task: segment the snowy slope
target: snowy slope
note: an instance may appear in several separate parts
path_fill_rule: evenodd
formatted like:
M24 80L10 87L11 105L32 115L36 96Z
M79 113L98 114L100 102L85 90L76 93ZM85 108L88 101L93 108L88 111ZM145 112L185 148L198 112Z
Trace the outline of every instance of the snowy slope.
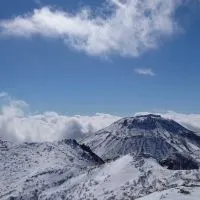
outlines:
M85 139L83 142L91 148L94 152L105 160L115 159L122 155L130 153L135 156L152 157L163 164L173 169L194 169L198 168L199 155L200 149L200 136L189 130L183 127L179 124L172 120L165 119L160 116L151 114L149 115L145 115L134 117L130 117L121 119L108 127L97 132L93 135Z
M54 199L74 200L132 200L147 196L148 199L149 194L156 195L160 195L158 199L167 191L178 191L182 188L186 188L185 190L195 189L196 193L200 191L200 175L199 170L181 171L172 171L164 168L157 164L156 160L150 158L148 159L143 159L135 160L131 155L126 155L116 160L97 167L97 166L78 173L74 173L71 177L62 181L58 184L54 179L61 179L58 172L50 176L44 176L32 177L32 181L29 185L29 187L24 188L22 194L19 193L16 199L28 200L33 199L33 194L37 191L36 199L56 200ZM48 187L41 187L42 181L49 182ZM168 200L176 200L176 196L173 197L173 192ZM65 178L68 172L65 172L66 173L60 175Z
M78 196L74 199L86 199L111 200L109 199L118 200L130 200L135 199L146 196L155 192L163 193L162 192L173 188L177 189L183 187L189 188L194 187L200 192L200 175L199 170L194 170L172 171L162 167L152 158L135 160L132 156L126 155L114 161L107 163L99 168L96 168L90 171L88 175L88 180L80 184L76 189ZM176 200L176 198L171 198L171 200Z
M150 158L146 159L141 158L139 159L135 159L130 155L126 155L114 161L100 165L92 162L89 167L84 165L89 161L80 162L83 164L82 168L72 165L62 166L60 162L58 166L50 170L49 168L42 168L32 172L29 171L30 175L19 178L17 182L17 186L2 184L2 188L10 187L10 194L5 194L0 197L0 199L9 199L8 197L12 197L11 199L30 200L34 199L47 200L55 200L59 199L68 200L131 200L142 197L150 200L149 196L156 199L162 199L164 195L169 194L169 200L176 200L177 195L173 197L174 190L176 193L182 188L187 191L189 190L191 194L190 197L194 197L195 200L195 195L200 193L200 174L199 170L179 171L172 171L160 166L155 159ZM186 196L183 193L179 195Z
M139 198L136 200L178 200L176 199L183 200L199 200L200 196L200 188L198 187L178 187L176 188L165 190L161 192L160 191L158 192L153 193L144 197Z
M21 196L25 199L29 199L26 195L33 198L38 196L38 192L42 190L46 190L51 187L51 189L60 185L72 177L77 176L88 168L98 165L102 164L103 162L100 158L91 152L87 147L79 145L75 140L63 140L63 141L52 143L27 143L20 145L13 145L9 143L0 141L0 178L1 176L0 185L0 199L9 199L10 197Z

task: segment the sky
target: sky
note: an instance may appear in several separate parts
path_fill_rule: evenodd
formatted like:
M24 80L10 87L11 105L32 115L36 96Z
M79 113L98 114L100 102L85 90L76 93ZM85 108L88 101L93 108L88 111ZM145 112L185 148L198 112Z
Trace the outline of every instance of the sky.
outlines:
M94 113L108 113L114 116L121 116L132 115L137 112L157 112L172 111L180 113L200 113L200 86L199 82L200 72L200 2L196 0L156 0L152 1L130 0L121 1L117 0L105 1L101 0L0 0L0 91L2 95L6 93L16 99L20 99L29 104L29 108L33 112L40 113L53 111L64 115L97 115ZM5 103L5 99L0 102Z

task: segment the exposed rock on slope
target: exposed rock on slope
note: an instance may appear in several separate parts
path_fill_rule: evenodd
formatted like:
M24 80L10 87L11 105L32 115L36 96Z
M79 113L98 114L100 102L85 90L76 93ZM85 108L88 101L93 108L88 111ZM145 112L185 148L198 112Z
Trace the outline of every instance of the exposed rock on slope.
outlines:
M114 123L108 127L97 132L93 135L85 139L84 141L94 152L105 160L112 160L117 158L120 156L125 155L130 153L134 156L150 157L154 158L161 164L168 167L170 169L198 169L198 162L194 160L197 159L196 155L200 150L200 136L189 130L172 120L165 119L158 115L151 115L145 115L133 117L128 117L120 120Z

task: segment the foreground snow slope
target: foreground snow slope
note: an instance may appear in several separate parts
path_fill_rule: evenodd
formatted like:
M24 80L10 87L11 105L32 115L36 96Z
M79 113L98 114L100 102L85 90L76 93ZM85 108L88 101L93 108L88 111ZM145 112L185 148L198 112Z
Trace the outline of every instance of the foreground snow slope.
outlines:
M180 196L185 197L185 193L178 193L182 188L186 188L185 190L190 192L189 196L191 200L196 200L196 195L200 190L200 170L178 170L174 171L164 168L158 164L156 160L151 158L145 159L141 158L137 159L130 155L126 155L114 161L103 164L101 160L96 161L92 157L86 153L86 158L81 158L75 153L77 148L80 155L85 153L78 145L73 143L69 145L62 144L65 149L67 145L67 154L64 153L62 147L58 150L52 149L51 160L45 152L40 159L35 154L32 148L28 157L29 161L18 161L17 157L12 157L12 163L9 159L6 161L1 160L1 168L4 164L5 168L1 172L0 189L1 187L0 198L2 200L57 200L112 200L132 200L147 196L147 200L151 193L153 199L163 199L163 195L166 195L166 190L171 196L167 199L176 200L177 195L173 197L174 190ZM47 151L49 155L49 148L53 147L49 144L39 144L38 150ZM12 149L9 154L14 153Z
M162 164L167 166L172 169L197 169L198 165L200 148L200 136L189 130L183 127L179 124L172 120L165 119L160 116L151 114L149 115L145 115L134 117L128 117L120 120L114 123L108 127L97 132L88 138L84 139L83 143L87 144L94 152L105 160L110 160L115 159L122 155L130 153L135 156L141 156L152 157Z
M87 179L83 180L75 189L74 187L74 191L70 194L64 190L59 190L63 196L70 198L73 193L75 199L80 199L84 200L86 199L95 200L93 199L102 200L131 200L146 196L152 193L157 192L162 194L163 191L174 188L174 189L179 190L183 187L189 188L195 186L196 190L200 191L200 175L199 170L179 171L174 171L168 170L160 166L157 161L151 158L147 159L143 159L135 160L131 155L127 155L109 163L104 164L100 168L96 168L88 172ZM47 198L49 199L56 198L59 193L53 196ZM171 200L176 200L176 198L171 198ZM183 196L186 194L182 194Z
M27 143L19 145L13 145L7 142L0 141L0 146L0 199L8 199L11 197L23 196L24 199L35 198L38 196L39 191L47 190L49 188L53 189L69 179L80 174L88 168L98 165L102 164L103 162L100 158L90 151L87 147L79 145L75 140L63 140L63 141L52 143Z
M106 163L86 146L78 144L75 140L65 140L57 142L33 143L28 143L16 145L0 140L0 200L132 200L136 199L145 200L174 200L178 199L183 200L197 200L200 193L200 170L198 169L199 161L199 136L193 132L186 129L173 121L164 119L159 116L153 115L135 117L133 118L125 118L98 132L85 140L91 147L97 153L107 160Z

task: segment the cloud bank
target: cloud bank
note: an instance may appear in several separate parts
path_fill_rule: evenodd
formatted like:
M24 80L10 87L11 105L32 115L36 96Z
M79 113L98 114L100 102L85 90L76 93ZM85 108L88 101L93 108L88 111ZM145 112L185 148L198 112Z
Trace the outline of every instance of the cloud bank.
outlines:
M82 9L76 13L72 13L46 6L39 9L35 9L32 13L28 13L11 19L0 21L0 35L15 36L28 38L37 35L50 38L64 39L63 40L65 44L79 51L82 51L90 55L101 56L112 54L118 54L122 56L130 56L135 57L148 50L157 48L161 39L171 36L178 30L178 25L174 16L178 7L182 6L182 0L111 0L105 2L100 10L104 10L100 12L92 10L88 7Z
M95 131L105 127L109 125L120 118L120 117L107 114L98 113L92 116L78 116L80 115L73 116L69 116L61 115L55 112L47 112L39 114L32 114L26 110L28 110L28 104L23 101L19 100L13 100L11 97L7 98L7 103L2 105L0 109L0 139L15 142L22 142L26 141L30 142L35 141L33 142L51 141L65 139L77 139L89 134Z
M66 139L79 139L87 135L92 134L96 131L102 129L123 117L119 116L114 116L114 115L98 113L92 116L84 116L79 115L71 116L61 115L55 112L46 112L38 114L33 114L28 111L29 107L27 103L21 100L15 100L9 96L5 96L0 98L0 103L2 102L0 109L0 140L5 140L15 142L35 142L52 141ZM174 119L175 120L184 126L196 132L200 133L200 114L182 114L170 111L171 112L159 113L154 114L159 114L166 118ZM137 113L136 115L146 113Z

